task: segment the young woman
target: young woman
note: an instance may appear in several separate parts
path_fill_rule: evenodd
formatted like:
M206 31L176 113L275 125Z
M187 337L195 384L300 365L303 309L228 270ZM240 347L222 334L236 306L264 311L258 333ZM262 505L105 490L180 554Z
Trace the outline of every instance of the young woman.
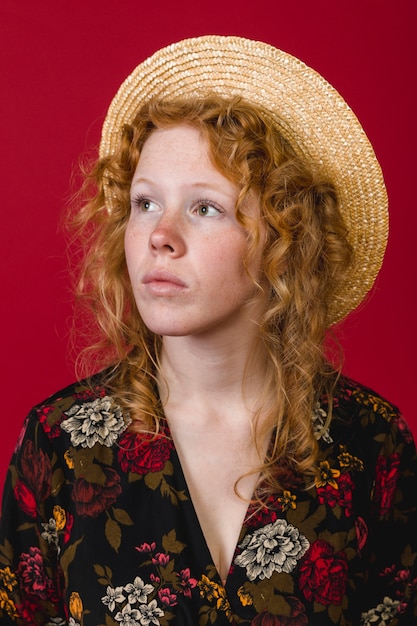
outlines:
M100 331L88 354L103 355L101 371L59 392L33 409L25 424L7 477L0 540L1 623L85 626L233 624L301 626L411 624L416 617L416 456L411 434L396 409L373 392L345 378L326 358L328 329L365 298L381 265L387 235L386 194L377 160L357 120L333 88L298 60L265 44L237 38L211 36L183 41L160 51L138 67L117 92L104 125L99 159L89 179L94 189L72 221L85 249L77 291Z

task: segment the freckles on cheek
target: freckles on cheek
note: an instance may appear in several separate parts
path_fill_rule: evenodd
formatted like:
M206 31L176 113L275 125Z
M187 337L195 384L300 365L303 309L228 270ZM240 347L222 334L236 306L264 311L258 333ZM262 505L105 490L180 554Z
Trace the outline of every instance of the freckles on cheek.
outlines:
M137 265L136 261L138 260L138 252L141 248L137 234L128 226L125 233L124 240L124 246L125 256L128 267L128 269L130 265Z
M136 293L138 288L138 267L136 263L132 259L125 251L125 259L127 271L127 275L132 288L133 292Z
M125 260L126 264L129 275L130 277L131 269L131 258L129 244L125 238L124 249Z
M126 259L129 253L130 243L131 237L130 232L129 225L127 225L124 235L124 248Z

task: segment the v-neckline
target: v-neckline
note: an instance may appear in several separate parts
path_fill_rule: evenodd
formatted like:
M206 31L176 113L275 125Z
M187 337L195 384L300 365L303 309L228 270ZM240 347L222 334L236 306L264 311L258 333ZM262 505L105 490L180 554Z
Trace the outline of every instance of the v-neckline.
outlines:
M243 533L246 529L246 524L254 494L252 493L251 501L249 501L244 513L235 545L234 545L232 558L228 566L226 577L223 579L216 564L211 551L195 506L181 461L180 456L167 419L168 418L164 417L164 429L165 433L169 438L172 443L171 462L175 458L174 467L177 466L180 481L189 502L195 522L195 526L198 530L199 535L201 539L201 544L204 545L207 556L207 566L212 566L216 573L218 580L224 588L226 588L231 570L240 544L242 540Z

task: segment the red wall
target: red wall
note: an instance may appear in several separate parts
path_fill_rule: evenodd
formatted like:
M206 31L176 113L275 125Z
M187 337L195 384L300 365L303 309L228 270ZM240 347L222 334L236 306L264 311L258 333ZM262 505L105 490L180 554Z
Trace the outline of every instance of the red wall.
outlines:
M383 167L390 197L391 233L385 263L371 301L344 324L342 339L346 352L346 372L370 386L400 406L417 435L417 415L414 405L416 386L416 304L415 257L417 225L414 184L416 177L416 59L414 0L301 0L283 3L278 0L267 0L260 3L212 0L208 3L126 0L17 1L5 0L0 4L1 148L1 346L2 388L0 476L1 482L22 422L30 407L74 379L72 362L67 350L68 328L71 315L71 297L65 269L64 241L57 231L58 219L70 194L70 179L79 155L96 144L105 111L120 82L142 60L158 48L182 38L204 34L232 34L261 39L294 54L322 73L344 96L363 123Z

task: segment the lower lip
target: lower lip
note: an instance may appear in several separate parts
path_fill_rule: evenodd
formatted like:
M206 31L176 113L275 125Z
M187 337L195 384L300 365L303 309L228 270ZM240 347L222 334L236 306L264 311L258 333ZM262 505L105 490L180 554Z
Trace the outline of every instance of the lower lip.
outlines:
M157 296L174 296L179 294L185 291L186 287L183 285L167 281L152 281L144 283L144 285L146 290L151 294Z

